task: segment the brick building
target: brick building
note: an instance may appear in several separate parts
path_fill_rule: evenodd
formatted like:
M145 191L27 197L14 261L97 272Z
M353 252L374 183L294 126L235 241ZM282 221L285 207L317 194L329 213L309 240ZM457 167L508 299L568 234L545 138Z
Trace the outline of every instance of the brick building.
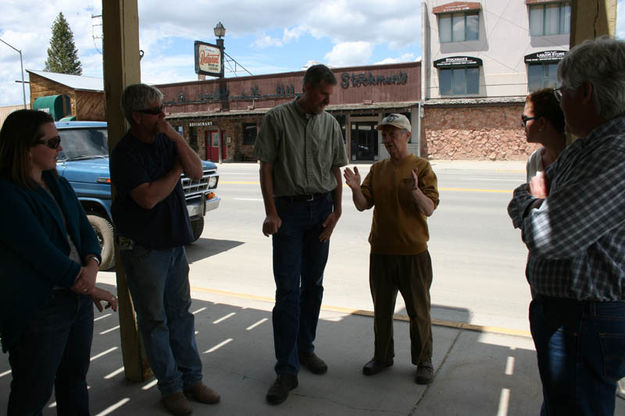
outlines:
M301 93L304 71L224 79L201 80L156 86L165 94L164 104L168 120L190 138L190 143L204 159L237 161L251 160L255 139L264 113L276 105L291 101ZM418 133L420 122L419 113L420 103L420 62L332 69L338 82L327 110L336 117L342 127L348 156L353 161L374 161L387 156L375 127L384 116L392 112L399 112L407 115ZM419 153L419 135L415 134L410 146L414 153Z

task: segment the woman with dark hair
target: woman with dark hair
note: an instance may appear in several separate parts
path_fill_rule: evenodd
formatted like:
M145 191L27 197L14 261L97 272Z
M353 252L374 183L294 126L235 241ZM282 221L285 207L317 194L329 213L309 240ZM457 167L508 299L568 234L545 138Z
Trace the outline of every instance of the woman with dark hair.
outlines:
M94 287L100 258L100 247L96 236L77 198L68 182L56 173L56 160L61 147L59 137L52 118L47 113L33 110L20 110L9 114L0 131L0 230L0 333L3 351L8 351L12 376L7 415L39 415L49 399L54 385L58 415L89 415L89 409L86 376L90 360L90 352L93 330L93 313L92 300L101 311L101 301L109 302L107 306L117 310L117 298L107 291Z
M564 116L560 107L553 93L553 89L546 88L532 92L527 96L521 123L525 130L527 141L531 143L539 143L543 145L532 153L529 158L526 166L527 182L539 172L543 172L550 164L554 162L566 145L566 137L564 131Z

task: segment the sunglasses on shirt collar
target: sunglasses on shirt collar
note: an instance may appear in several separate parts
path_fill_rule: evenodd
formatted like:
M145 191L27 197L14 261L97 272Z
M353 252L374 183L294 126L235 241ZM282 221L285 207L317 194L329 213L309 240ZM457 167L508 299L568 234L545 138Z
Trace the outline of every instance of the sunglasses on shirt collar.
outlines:
M159 115L163 110L164 106L162 105L157 107L152 108L137 110L137 112L144 113L144 114Z
M46 146L51 149L56 149L60 146L61 138L58 136L47 139L43 139L36 142L36 144L42 144Z

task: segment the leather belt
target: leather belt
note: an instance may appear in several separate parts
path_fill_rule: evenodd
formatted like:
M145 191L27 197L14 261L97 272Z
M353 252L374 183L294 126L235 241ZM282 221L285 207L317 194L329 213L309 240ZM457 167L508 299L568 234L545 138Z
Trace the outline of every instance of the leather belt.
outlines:
M311 202L322 198L326 196L327 196L328 192L323 192L325 193L319 193L307 194L290 196L286 196L276 197L278 198L286 201L293 202Z

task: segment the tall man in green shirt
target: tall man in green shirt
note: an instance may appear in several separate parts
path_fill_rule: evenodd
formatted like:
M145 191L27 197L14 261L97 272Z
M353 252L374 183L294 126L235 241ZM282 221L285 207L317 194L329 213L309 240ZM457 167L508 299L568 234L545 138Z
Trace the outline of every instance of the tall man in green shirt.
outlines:
M266 215L262 228L265 236L273 235L273 268L276 285L276 301L272 317L273 323L277 378L265 397L270 404L281 404L298 384L297 374L301 364L315 374L324 374L328 367L314 352L314 341L323 292L322 280L329 249L329 239L341 213L342 182L340 168L347 164L341 128L335 118L324 110L337 82L333 73L325 65L314 65L307 70L304 77L303 94L291 102L275 107L266 114L261 125L254 152L260 163L260 180Z
M428 161L410 153L408 146L411 129L410 121L403 114L389 114L376 128L381 131L384 145L391 157L373 165L363 183L357 168L346 168L344 174L347 184L352 190L353 201L359 212L375 206L369 240L371 245L370 264L370 287L374 305L374 320L375 348L374 357L363 368L364 375L374 375L393 364L394 351L393 338L393 317L396 297L398 291L402 294L410 321L411 355L412 363L417 365L415 380L417 384L428 384L433 380L432 351L432 339L429 290L432 280L432 267L427 245L429 234L426 219L433 213L439 202L437 179Z

